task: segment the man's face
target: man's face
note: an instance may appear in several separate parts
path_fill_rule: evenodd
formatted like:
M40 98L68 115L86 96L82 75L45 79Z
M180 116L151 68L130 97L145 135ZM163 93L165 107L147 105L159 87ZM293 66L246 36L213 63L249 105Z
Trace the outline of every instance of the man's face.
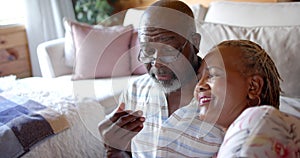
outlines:
M173 32L162 29L152 28L154 29L146 29L140 30L139 37L141 50L139 56L146 59L152 59L147 61L149 63L145 63L149 74L165 91L167 93L174 91L180 88L184 83L183 83L188 76L191 76L190 71L186 70L191 68L191 63L187 59L190 55L189 42L184 38L180 36Z

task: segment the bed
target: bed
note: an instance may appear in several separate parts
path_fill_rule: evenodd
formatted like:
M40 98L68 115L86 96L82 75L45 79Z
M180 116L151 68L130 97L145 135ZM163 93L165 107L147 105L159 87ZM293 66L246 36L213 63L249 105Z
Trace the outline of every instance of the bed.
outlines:
M104 148L97 129L97 124L117 106L118 97L124 88L133 80L146 72L142 64L137 61L138 48L136 28L143 10L131 9L126 12L123 26L105 27L88 25L64 19L66 34L65 38L45 42L38 45L38 56L43 77L32 77L18 80L15 76L8 76L0 78L0 100L2 105L14 98L29 100L40 106L24 114L32 116L42 115L41 109L46 109L54 112L52 120L62 120L63 124L58 126L57 130L50 129L50 134L45 134L36 140L31 140L26 146L20 145L17 149L15 144L0 143L0 157L39 157L104 157ZM300 57L298 50L300 46L300 3L259 3L237 2L214 2L207 8L197 3L191 6L194 12L198 31L202 36L199 55L203 57L209 47L223 40L241 38L249 39L257 42L270 52L283 78L282 88L285 92L281 97L280 111L297 118L300 117L300 86L298 82L300 71L299 61ZM4 133L7 129L7 123L1 123ZM93 50L98 50L102 52L101 57ZM1 142L10 141L3 138ZM118 52L112 55L108 52ZM12 132L21 132L16 130Z
M27 98L57 112L59 116L66 118L62 121L66 121L63 126L64 128L54 134L37 137L30 135L28 136L38 140L31 140L28 145L20 144L24 145L23 149L15 149L16 145L12 144L10 147L8 142L11 142L11 139L6 141L3 135L1 143L1 155L5 157L17 157L24 154L26 154L22 157L103 157L103 146L100 140L97 129L97 125L104 117L108 113L116 106L115 102L122 89L125 88L128 82L137 76L114 78L116 79L103 79L99 82L96 80L71 81L71 75L54 78L47 78L33 77L19 80L14 76L8 76L0 79L1 86L0 87L1 91L0 96L9 100L15 101L12 96ZM25 125L30 123L22 122L19 132L26 132ZM37 127L36 124L30 127L42 130L43 127ZM3 120L4 115L1 115L1 120ZM0 103L4 103L2 99ZM2 107L1 112L4 111Z

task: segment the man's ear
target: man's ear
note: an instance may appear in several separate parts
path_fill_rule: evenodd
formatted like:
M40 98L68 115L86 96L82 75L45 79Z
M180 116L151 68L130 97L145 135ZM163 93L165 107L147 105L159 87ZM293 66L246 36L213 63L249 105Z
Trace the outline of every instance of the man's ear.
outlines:
M193 33L191 36L192 43L193 45L197 50L198 53L199 49L201 39L201 35L198 33Z
M248 91L248 97L251 99L255 99L255 97L260 96L261 92L262 94L262 90L264 83L264 82L263 78L259 75L254 75L248 78L249 85L248 83L249 86Z

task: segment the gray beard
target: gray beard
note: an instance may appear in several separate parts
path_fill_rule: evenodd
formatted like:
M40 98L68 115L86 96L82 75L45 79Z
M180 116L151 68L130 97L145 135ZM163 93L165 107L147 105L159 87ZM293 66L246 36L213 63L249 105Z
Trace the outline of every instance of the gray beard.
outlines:
M155 78L152 78L160 89L166 94L168 94L177 90L181 88L181 84L178 79L173 79L170 81L160 81Z

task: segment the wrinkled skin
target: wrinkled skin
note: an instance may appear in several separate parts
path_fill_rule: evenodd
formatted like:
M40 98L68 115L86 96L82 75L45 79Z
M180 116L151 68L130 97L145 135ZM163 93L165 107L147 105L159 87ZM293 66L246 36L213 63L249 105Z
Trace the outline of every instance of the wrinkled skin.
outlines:
M125 150L129 149L131 140L143 127L143 123L145 119L142 115L143 115L142 111L137 111L133 112L129 110L123 110L124 108L124 104L121 104L119 108L116 113L113 114L109 119L105 119L104 121L99 123L99 130L101 135L104 140L105 144L115 149L120 150Z

